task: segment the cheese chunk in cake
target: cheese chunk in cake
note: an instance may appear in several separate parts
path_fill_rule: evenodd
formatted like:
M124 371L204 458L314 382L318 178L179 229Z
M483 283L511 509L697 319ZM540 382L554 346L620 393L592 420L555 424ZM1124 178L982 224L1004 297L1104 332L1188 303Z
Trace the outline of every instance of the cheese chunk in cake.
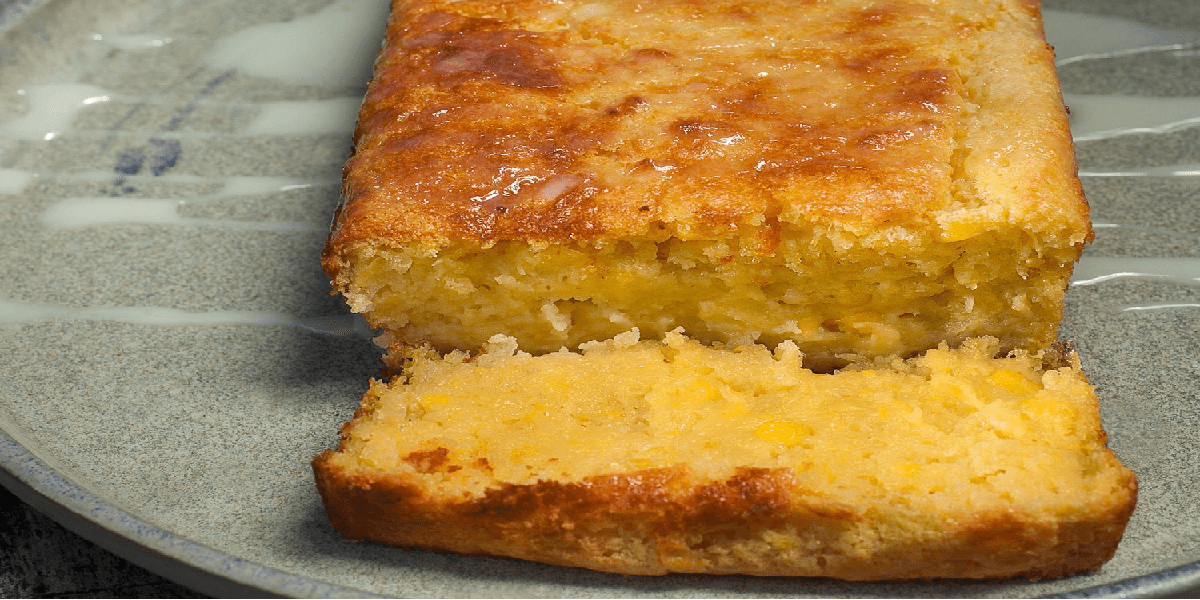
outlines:
M796 342L813 365L834 366L854 357L906 355L981 334L998 337L1001 349L1041 349L1054 341L1069 274L1091 232L1050 50L1043 38L1036 3L1014 0L761 2L642 0L461 2L395 1L389 28L359 118L354 153L345 168L344 198L322 261L338 292L391 342L430 342L443 350L477 348L497 332L513 336L524 350L544 353L635 328L658 338L678 326L706 342Z
M317 482L333 525L348 539L467 553L504 555L550 563L632 574L689 572L824 576L851 580L1059 576L1100 567L1114 552L1136 501L1136 478L1106 448L1095 397L1072 352L1059 350L994 359L999 343L992 338L970 340L958 349L937 348L918 358L856 364L830 375L804 370L795 344L714 348L670 332L662 342L639 341L633 332L574 351L534 356L517 351L514 339L497 335L481 356L402 349L405 373L389 384L374 382L353 422L343 428L341 446L314 459Z

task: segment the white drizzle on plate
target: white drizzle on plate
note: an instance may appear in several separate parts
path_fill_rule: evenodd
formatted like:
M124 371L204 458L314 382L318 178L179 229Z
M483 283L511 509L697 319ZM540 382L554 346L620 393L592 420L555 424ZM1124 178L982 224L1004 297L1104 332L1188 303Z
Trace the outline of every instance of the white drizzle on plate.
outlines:
M261 103L259 115L239 134L243 135L294 135L336 133L349 135L353 133L361 103L361 97L342 97L326 100L315 100L291 102L277 102Z
M30 172L12 169L0 169L0 194L19 194L24 188L36 175Z
M1200 286L1200 257L1194 258L1121 258L1084 256L1075 267L1071 282L1071 286L1089 286L1120 279L1138 279L1171 283L1185 285Z
M117 49L127 51L160 48L175 41L172 37L149 34L103 34L97 33L92 35L92 40L100 42Z
M1200 32L1178 29L1157 27L1117 17L1052 10L1042 10L1046 38L1055 48L1056 64L1060 65L1089 60L1096 60L1141 53L1182 49L1188 44L1200 41Z
M218 311L196 312L164 307L144 306L100 307L75 307L33 302L24 302L0 299L0 323L33 323L57 320L102 321L161 326L216 326L221 325L290 326L330 336L370 339L372 332L360 315L347 315L316 317L298 317L281 312L259 311Z
M1126 135L1168 133L1200 125L1200 97L1163 98L1137 97L1117 95L1088 95L1067 94L1063 97L1071 111L1070 120L1073 137L1076 142L1098 140Z
M28 111L24 116L0 124L0 139L6 138L16 140L52 140L68 129L69 124L79 110L90 105L111 100L111 95L107 90L93 85L72 84L30 86L15 90L16 95L24 97L29 107Z
M1100 171L1086 170L1081 169L1078 174L1080 178L1093 177L1195 177L1200 176L1200 163L1196 164L1182 164L1147 167L1135 169L1114 169Z
M187 199L157 199L122 197L77 197L64 199L50 207L41 214L41 223L52 228L73 228L120 223L149 223L180 226L205 226L229 229L242 229L264 231L324 231L323 217L315 219L313 223L278 221L246 221L226 219L205 219L182 217L178 211L183 205L217 201L235 196L278 193L304 189L316 186L332 186L338 184L336 180L309 180L267 177L228 177L220 179L223 189L218 193L194 196Z
M296 84L332 86L365 86L371 75L371 62L363 61L364 56L374 58L382 39L388 13L387 2L357 0L339 0L319 11L284 23L273 23L249 27L219 40L208 56L209 64L217 69L233 68L243 73Z

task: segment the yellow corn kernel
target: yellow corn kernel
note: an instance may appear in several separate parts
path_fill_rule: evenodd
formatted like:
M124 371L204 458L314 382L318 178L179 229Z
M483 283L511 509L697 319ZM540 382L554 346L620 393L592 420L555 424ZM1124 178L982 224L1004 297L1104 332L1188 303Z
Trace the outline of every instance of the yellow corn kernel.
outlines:
M976 236L987 230L988 224L984 222L973 222L957 221L945 225L940 233L939 238L944 242L955 242L965 240Z
M797 326L805 335L812 335L819 332L821 328L821 319L814 317L805 317L797 320ZM796 300L797 304L801 302L800 300Z
M815 429L805 424L793 422L776 422L765 422L755 429L754 434L761 439L781 444L790 447L800 444L805 436L810 436L816 433Z
M444 394L428 394L420 397L416 404L413 416L422 417L427 413L433 410L435 406L448 403L452 400L451 396Z
M1044 391L1036 394L1022 401L1019 406L1022 412L1032 423L1036 423L1039 429L1052 431L1059 435L1070 435L1078 425L1079 413L1074 406L1051 394Z
M867 311L853 314L844 318L842 321L843 324L847 324L851 327L857 329L865 329L870 330L878 325L882 316L881 314L875 311Z
M934 401L955 405L969 406L975 403L977 396L974 389L964 386L948 377L935 375L930 382L929 398Z
M709 401L719 399L721 395L717 387L707 380L703 379L696 379L686 389L685 395L690 398Z
M994 372L987 377L989 381L1013 393L1026 395L1031 394L1041 389L1041 385L1039 381L1035 381L1016 371L1007 369L1002 369Z

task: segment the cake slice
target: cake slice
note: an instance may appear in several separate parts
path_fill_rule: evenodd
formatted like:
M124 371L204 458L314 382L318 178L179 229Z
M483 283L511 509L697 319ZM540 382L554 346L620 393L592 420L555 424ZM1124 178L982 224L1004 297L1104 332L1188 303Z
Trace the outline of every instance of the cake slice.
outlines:
M336 289L384 335L382 342L429 343L441 351L478 348L496 333L511 335L523 350L541 354L636 328L649 338L682 327L698 340L733 343L794 341L815 368L831 369L857 358L903 355L985 334L998 338L1001 350L1045 348L1055 341L1067 279L1091 231L1075 167L1067 120L1036 3L1023 0L765 1L518 0L507 2L394 1L392 17L360 115L353 154L345 168L344 196L322 262Z
M1073 353L1063 349L996 359L997 339L976 339L957 349L938 348L912 360L882 359L822 375L804 369L795 343L715 348L670 332L664 341L640 341L635 331L582 349L534 356L516 350L515 339L498 335L478 357L402 348L393 356L405 371L389 384L374 382L354 420L343 429L340 447L314 458L316 479L332 524L348 539L462 553L499 555L626 574L687 572L822 576L851 580L1010 577L1055 577L1097 568L1112 556L1136 501L1136 478L1106 448L1095 397Z

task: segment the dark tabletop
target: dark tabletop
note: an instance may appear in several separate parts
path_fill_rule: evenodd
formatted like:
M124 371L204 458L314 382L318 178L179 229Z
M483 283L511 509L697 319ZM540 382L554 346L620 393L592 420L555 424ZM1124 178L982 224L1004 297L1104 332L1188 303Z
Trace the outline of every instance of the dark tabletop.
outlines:
M37 511L0 486L0 598L104 598L111 597L134 598L201 598L206 597L122 559L64 528Z

